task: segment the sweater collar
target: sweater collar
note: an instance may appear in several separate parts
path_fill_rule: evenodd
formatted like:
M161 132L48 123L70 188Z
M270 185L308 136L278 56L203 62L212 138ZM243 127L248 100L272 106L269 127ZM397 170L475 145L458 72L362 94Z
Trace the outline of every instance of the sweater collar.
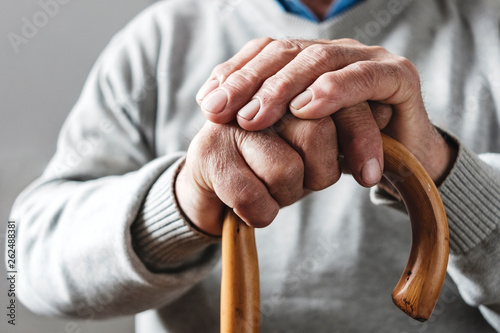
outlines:
M321 20L305 5L299 0L276 0L286 12L297 15L301 17L305 18L314 22L320 22ZM354 5L364 0L339 0L333 2L325 16L323 20L327 20L340 13L348 9Z

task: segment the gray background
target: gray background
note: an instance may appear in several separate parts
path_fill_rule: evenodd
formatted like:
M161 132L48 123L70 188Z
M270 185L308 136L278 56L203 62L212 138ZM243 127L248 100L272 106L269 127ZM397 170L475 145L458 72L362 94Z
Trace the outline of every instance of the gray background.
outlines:
M0 6L0 181L0 246L2 251L0 289L0 332L44 333L123 332L133 332L133 318L123 318L94 322L39 317L22 308L17 307L16 326L9 325L6 308L8 304L6 272L3 263L3 253L5 245L5 232L10 209L17 194L41 173L55 150L57 136L63 121L78 97L92 64L113 35L153 0L120 1L116 0L28 0L22 1L2 0ZM14 33L24 38L23 29L26 19L33 24L37 18L40 28L27 39L27 43L19 46L17 52L9 40L9 33ZM50 16L39 2L48 4L58 1L59 8L52 6Z

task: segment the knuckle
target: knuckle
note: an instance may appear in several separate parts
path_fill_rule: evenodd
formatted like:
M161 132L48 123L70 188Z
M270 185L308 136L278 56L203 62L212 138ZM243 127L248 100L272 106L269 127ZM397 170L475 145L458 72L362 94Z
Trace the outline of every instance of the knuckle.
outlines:
M210 147L217 144L216 137L210 134L212 132L205 129L203 129L195 136L190 145L190 150L194 150L200 153L204 152Z
M397 89L394 95L405 96L408 98L414 98L420 95L420 77L417 69L415 65L408 59L404 57L395 55L392 59L386 62L386 65L382 73L387 76L390 76L394 81L396 85ZM414 92L418 92L417 94Z
M273 54L277 54L286 56L287 55L293 56L299 53L304 48L303 43L297 40L289 39L282 39L278 40L275 40L269 43L266 48Z
M206 124L195 137L192 142L190 146L195 146L197 151L200 156L218 155L216 152L226 148L228 140L227 141L228 134L232 127L227 125L217 124L211 122L207 122Z
M256 38L252 40L247 44L257 46L263 45L266 45L274 41L274 39L270 37L259 37L261 38Z
M303 133L303 150L305 154L305 161L309 160L308 154L315 154L311 157L314 162L307 163L305 179L306 179L305 186L314 191L321 190L332 185L337 182L341 175L337 158L338 154L337 139L335 125L331 117L326 117L310 122L311 126Z
M287 97L290 91L294 85L293 79L288 76L280 73L273 76L268 79L263 83L259 92L259 96L262 100L266 101L267 99L271 98L277 101L280 101Z
M332 44L315 44L308 47L304 52L310 58L314 59L317 65L325 67L325 71L336 70L355 60L364 59L368 57L365 47L361 47L357 45L352 45L349 43L336 43Z
M400 65L408 76L412 82L419 84L420 82L419 74L417 69L415 65L407 58L399 56L398 59Z
M370 46L365 46L370 53L376 55L384 55L390 53L384 47L377 45L374 45Z
M334 140L336 134L335 130L335 126L332 118L330 116L317 119L308 120L301 123L300 131L296 135L297 144L302 151L306 154L309 152L315 153L322 148L330 149L332 145L332 140Z
M213 143L216 143L221 137L224 132L227 131L227 127L223 125L210 122L207 121L205 126L204 126L200 132L206 141L204 143L205 145L209 145Z
M363 62L358 62L351 67L351 73L353 73L352 77L353 83L358 89L363 90L369 87L379 86L381 76L377 75L379 72L379 64L375 62L371 61L361 61ZM383 75L392 75L388 72Z
M299 154L291 154L287 161L280 168L280 174L282 175L281 182L287 184L303 177L304 169L303 163L302 159Z
M345 85L341 83L341 75L337 74L330 73L326 73L319 77L314 85L311 89L315 100L323 99L327 101L333 101L334 95L339 96L345 95L347 93Z
M276 215L279 208L274 202L268 200L264 200L262 194L248 186L240 191L239 196L233 206L234 210L240 215L246 216L245 221L251 226L257 228L265 227L271 223Z
M313 44L306 48L302 53L309 61L315 64L319 65L323 65L328 62L332 59L332 52L335 52L336 48L328 47L322 44Z
M270 193L281 206L287 206L297 201L301 198L303 192L304 166L301 157L297 154L293 154L294 158L289 158L285 163L281 163L278 167L273 168L272 172L275 176L270 180L269 189Z
M311 122L312 128L307 131L308 137L308 141L312 144L317 144L318 140L325 141L330 141L335 134L335 126L332 118L328 116L329 117L325 117L312 121Z
M215 78L219 80L219 82L224 82L227 77L235 70L235 65L229 60L225 62L217 65L216 65L212 71L211 76L211 77Z
M237 201L235 204L235 208L242 210L250 209L261 206L262 197L261 193L253 187L249 186L245 186L240 190Z
M248 90L249 86L252 86L261 82L262 80L256 72L256 71L251 68L247 68L236 71L228 77L223 86L229 90L229 92L232 90L240 91L244 91Z
M401 67L395 64L391 63L384 65L381 69L382 74L387 77L391 77L393 79L397 79L401 74Z
M350 38L342 38L337 40L337 43L342 44L351 45L360 46L364 46L364 44L363 44L357 40Z
M375 61L360 61L355 63L351 66L354 72L355 71L361 73L364 75L373 75L374 69L381 64Z
M408 58L401 56L395 56L397 62L401 64L400 65L409 70L416 71L416 69L414 65Z

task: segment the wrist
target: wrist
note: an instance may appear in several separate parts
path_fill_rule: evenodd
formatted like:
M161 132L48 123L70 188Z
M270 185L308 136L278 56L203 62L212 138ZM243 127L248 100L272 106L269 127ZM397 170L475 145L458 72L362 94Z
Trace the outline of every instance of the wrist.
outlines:
M197 229L202 232L211 236L220 236L222 232L222 215L225 207L216 194L205 189L198 185L184 165L180 169L175 179L174 186L174 191L178 206L186 219Z
M425 163L423 163L424 167L433 181L438 186L443 183L443 182L449 174L456 161L458 153L458 144L445 133L434 127L433 140L432 138L431 148Z

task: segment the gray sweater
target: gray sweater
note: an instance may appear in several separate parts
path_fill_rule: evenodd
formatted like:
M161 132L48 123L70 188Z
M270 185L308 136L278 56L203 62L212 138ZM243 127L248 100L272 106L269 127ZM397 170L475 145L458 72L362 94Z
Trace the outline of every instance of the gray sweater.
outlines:
M204 235L190 226L178 209L171 186L190 141L205 121L193 97L214 66L232 56L250 39L263 36L315 39L355 38L366 44L381 45L393 52L409 58L419 69L428 112L434 124L459 138L458 161L440 189L449 219L451 251L447 278L434 313L427 323L419 323L405 316L392 303L390 295L406 264L411 239L408 215L390 207L393 202L376 191L363 188L347 175L336 184L281 210L273 225L256 231L261 273L262 332L492 332L500 329L500 9L499 1L419 0L369 0L320 25L283 12L274 0L169 0L155 4L142 13L111 41L91 72L81 96L62 129L56 154L41 177L20 195L11 214L18 222L19 297L31 311L48 315L67 315L83 319L137 314L137 332L217 332L219 328L220 239Z

